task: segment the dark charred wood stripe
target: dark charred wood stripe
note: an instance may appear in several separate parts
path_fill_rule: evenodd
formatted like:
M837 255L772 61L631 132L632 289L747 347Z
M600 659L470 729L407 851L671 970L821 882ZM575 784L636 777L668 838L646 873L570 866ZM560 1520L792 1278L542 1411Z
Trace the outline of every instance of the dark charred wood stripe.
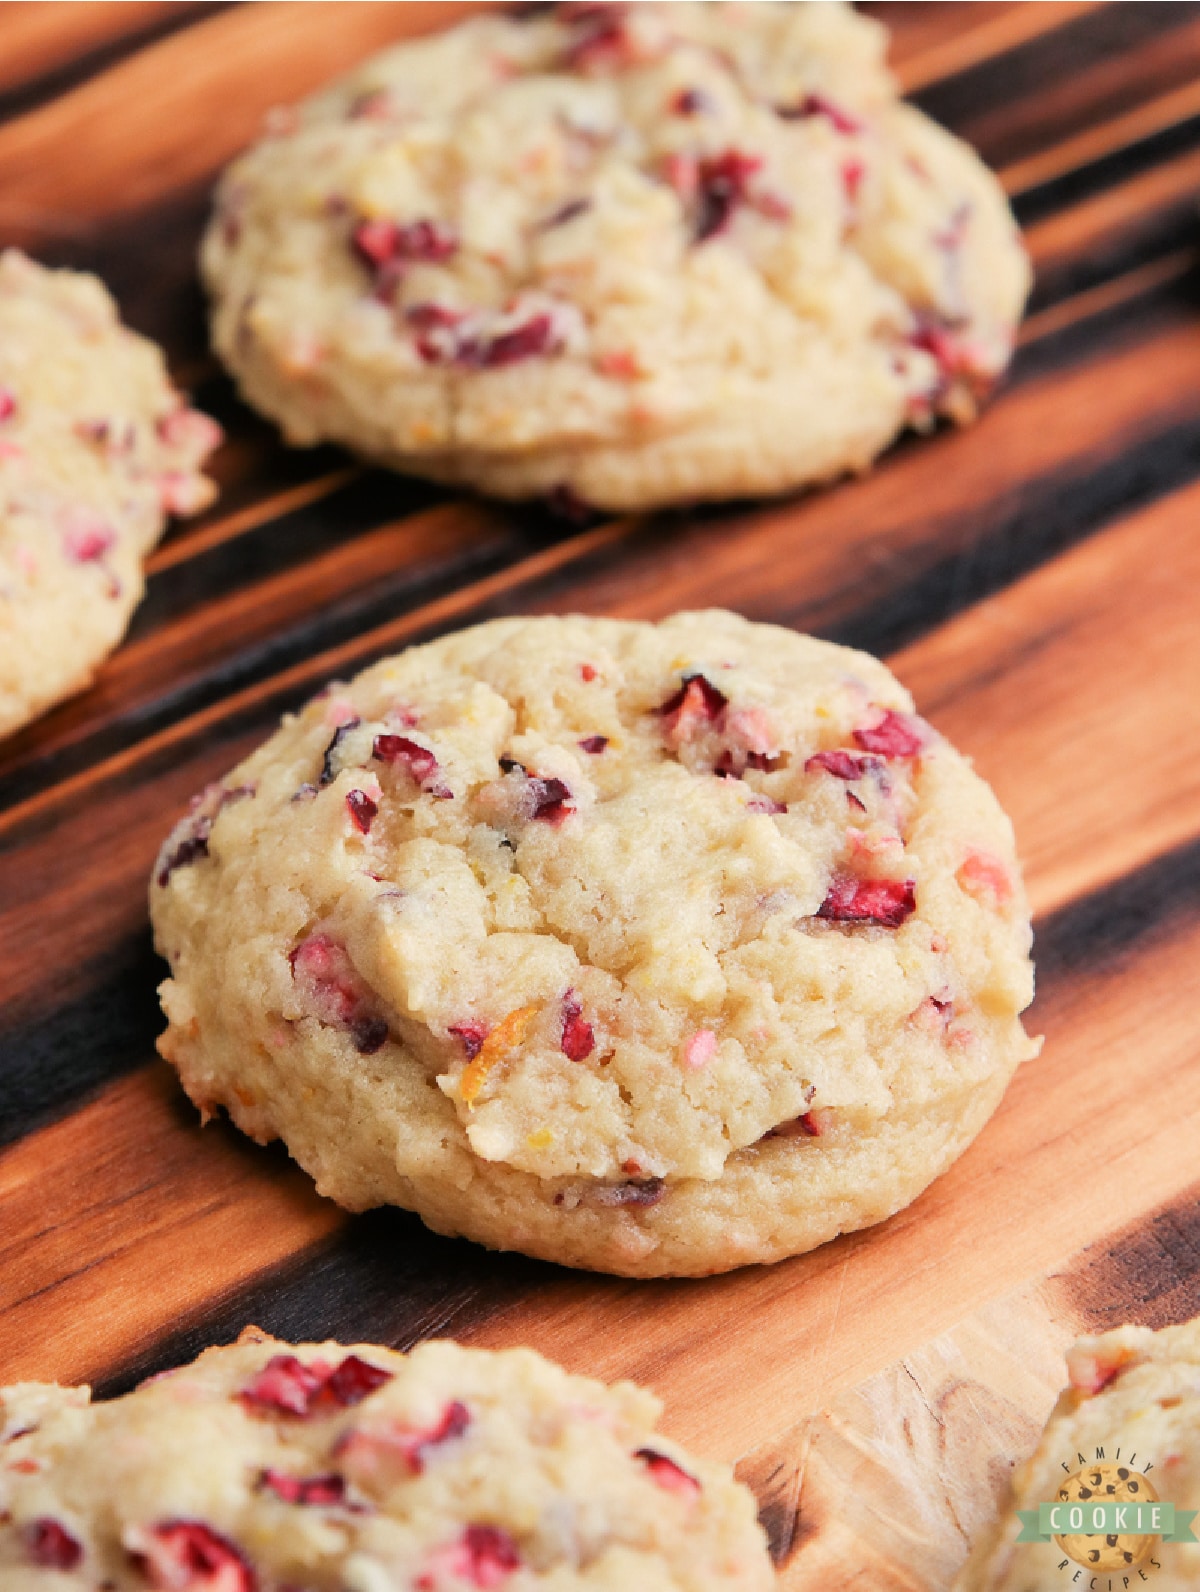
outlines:
M1192 1319L1200 1312L1200 1184L1183 1196L1085 1252L1067 1271L1057 1274L1054 1279L1090 1332L1103 1332L1128 1322L1157 1329Z
M146 1347L131 1361L117 1367L97 1385L97 1396L111 1397L128 1391L147 1375L189 1360L210 1344L231 1341L248 1324L291 1342L321 1341L334 1336L344 1342L377 1342L404 1350L424 1338L445 1335L484 1318L503 1305L543 1286L559 1269L515 1254L499 1255L463 1241L433 1235L412 1213L382 1208L349 1221L344 1232L253 1278L213 1309L207 1309Z
M1056 143L1098 118L1139 102L1149 92L1159 95L1194 78L1197 62L1194 26L1200 17L1200 4L1172 4L1159 0L1117 0L1000 55L922 89L912 97L922 109L976 146L990 165L1005 166ZM1121 81L1112 82L1109 75L1114 62L1121 63Z
M1020 226L1028 227L1051 215L1067 209L1107 189L1132 179L1200 145L1200 115L1182 120L1051 180L1024 191L1012 197L1012 206Z
M135 26L23 82L14 84L0 93L0 123L29 112L145 48L229 7L229 0L223 2L192 0L192 3L175 3L167 11L141 26Z
M167 970L154 953L148 924L143 932L113 947L110 953L87 968L71 969L75 992L49 1012L25 1021L10 1007L0 1031L0 1147L78 1108L97 1088L145 1065L154 1053L154 1044L164 1024L155 989Z
M244 1325L253 1323L281 1337L300 1341L334 1335L347 1342L362 1339L406 1348L419 1340L476 1321L561 1274L560 1269L514 1255L498 1256L474 1245L433 1236L410 1213L383 1209L348 1221L344 1231L248 1282L220 1304L145 1347L131 1364L116 1366L98 1385L103 1396L124 1392L143 1377L190 1359L209 1343L230 1341ZM1056 1006L1071 999L1077 984L1110 974L1118 963L1153 953L1155 944L1200 917L1200 844L1200 839L1057 911L1037 924L1038 1000ZM1186 1216L1165 1213L1145 1238L1135 1237L1079 1279L1079 1299L1104 1302L1106 1268L1121 1267L1126 1280L1142 1261L1147 1245L1174 1248L1178 1258L1175 1277L1166 1279L1160 1293L1147 1288L1147 1321L1158 1326L1155 1309L1179 1320L1186 1300L1195 1314L1200 1275L1194 1252L1200 1228L1200 1206L1185 1204ZM1107 1297L1124 1297L1126 1290L1113 1288Z

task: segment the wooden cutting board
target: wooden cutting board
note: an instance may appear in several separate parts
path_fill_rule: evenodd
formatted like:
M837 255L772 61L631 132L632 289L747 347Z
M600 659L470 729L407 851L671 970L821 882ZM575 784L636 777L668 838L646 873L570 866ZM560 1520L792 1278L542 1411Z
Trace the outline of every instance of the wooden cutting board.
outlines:
M101 271L132 322L166 344L174 372L228 428L219 504L162 544L131 636L92 690L0 747L0 1231L0 1378L88 1379L110 1392L254 1321L280 1334L410 1342L443 1331L480 1344L528 1343L578 1369L653 1385L680 1440L735 1462L758 1492L787 1587L944 1588L1014 1460L1028 1451L1062 1381L1061 1348L1080 1329L1132 1319L1163 1323L1200 1310L1200 1031L1196 998L1200 923L1200 7L1188 4L883 4L900 76L928 110L970 139L1001 173L1026 228L1038 282L1011 379L976 428L897 446L870 475L816 495L572 527L538 509L486 504L364 468L331 449L291 454L238 404L207 352L193 257L214 173L253 134L267 105L297 96L376 46L457 15L456 5L11 5L0 11L0 233L48 260ZM216 1124L203 1132L152 1048L160 1023L143 891L156 845L189 796L266 735L282 709L389 650L498 613L576 610L648 617L713 601L886 654L928 715L972 756L1014 817L1037 916L1039 996L1031 1018L1047 1041L970 1153L910 1209L885 1225L784 1264L702 1282L639 1283L581 1275L435 1238L400 1211L346 1218L286 1161ZM915 1489L930 1502L919 1531L895 1506Z

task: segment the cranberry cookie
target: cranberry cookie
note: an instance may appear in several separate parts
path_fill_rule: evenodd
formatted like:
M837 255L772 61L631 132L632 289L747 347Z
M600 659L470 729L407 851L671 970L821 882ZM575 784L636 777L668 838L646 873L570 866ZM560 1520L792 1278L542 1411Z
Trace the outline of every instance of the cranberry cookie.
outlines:
M215 421L186 406L166 376L162 355L154 345L120 325L114 300L95 277L62 270L50 271L11 249L0 256L0 736L11 732L58 701L87 687L98 664L116 647L143 592L142 560L162 535L168 513L190 514L209 504L216 490L198 469L221 436Z
M286 1345L249 1329L235 1346L208 1350L194 1363L153 1379L126 1397L92 1405L88 1389L27 1384L0 1390L0 1577L6 1592L70 1592L71 1588L139 1592L464 1592L467 1588L568 1592L767 1592L774 1579L752 1496L723 1466L694 1460L657 1434L658 1400L629 1382L611 1386L572 1376L529 1350L492 1353L431 1341L404 1355L376 1346Z
M1030 275L1002 189L970 149L899 99L884 64L885 30L840 4L669 4L542 7L523 20L492 14L386 51L287 115L225 175L202 253L216 348L249 399L300 445L331 439L397 468L513 498L552 493L610 510L780 492L865 467L907 424L925 428L941 413L965 422L1007 363Z
M1156 1332L1132 1325L1080 1340L1067 1352L1069 1387L1062 1393L1034 1453L1015 1474L1006 1510L974 1552L956 1586L959 1592L1057 1592L1064 1584L1089 1586L1089 1572L1099 1575L1098 1586L1120 1588L1150 1583L1161 1592L1193 1592L1200 1583L1200 1545L1120 1534L1017 1544L1019 1508L1036 1510L1042 1502L1111 1499L1116 1502L1169 1500L1177 1510L1200 1511L1200 1318Z
M197 803L164 843L150 891L157 942L173 973L160 992L170 1024L159 1045L206 1116L221 1106L258 1141L281 1137L324 1192L352 1210L388 1202L415 1209L433 1229L587 1268L642 1275L705 1273L789 1255L885 1217L910 1201L968 1145L1031 1047L1017 1016L1032 997L1029 918L1008 821L969 764L912 711L911 698L880 663L865 655L716 610L646 623L575 617L498 620L405 652L322 694Z

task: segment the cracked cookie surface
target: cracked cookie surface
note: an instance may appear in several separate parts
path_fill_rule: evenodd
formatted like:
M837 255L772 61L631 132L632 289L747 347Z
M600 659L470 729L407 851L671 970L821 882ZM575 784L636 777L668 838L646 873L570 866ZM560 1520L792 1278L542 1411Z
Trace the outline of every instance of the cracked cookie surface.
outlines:
M121 326L113 299L95 276L41 267L12 249L0 256L0 737L13 731L58 701L87 687L98 665L120 641L144 589L143 560L161 537L168 514L192 514L210 503L216 491L199 468L221 437L216 422L188 407L169 381L161 353L151 342Z
M116 1592L455 1592L473 1588L566 1592L767 1592L774 1579L752 1496L723 1465L695 1460L655 1432L659 1401L630 1382L609 1385L570 1375L528 1349L486 1353L443 1341L423 1343L406 1356L376 1345L288 1344L247 1328L236 1345L215 1349L119 1398L92 1404L87 1389L28 1383L0 1390L0 1579L7 1592L57 1592L102 1587Z
M433 1228L584 1267L642 1274L706 1272L783 1256L884 1217L910 1200L966 1146L1031 1048L1018 1017L1032 995L1029 919L1007 819L967 762L913 712L910 696L873 657L714 610L648 623L571 616L497 620L407 651L320 695L195 805L164 843L150 891L157 942L173 973L160 992L170 1024L159 1045L204 1113L222 1107L257 1140L281 1137L324 1192L352 1209L388 1202L416 1209Z
M780 492L865 467L907 424L926 428L939 413L966 421L1007 363L1029 282L1029 268L1000 186L969 148L895 96L879 24L837 4L567 5L521 20L491 14L384 52L288 114L225 174L202 252L216 348L250 400L300 445L331 439L401 469L513 498L547 493L609 510Z

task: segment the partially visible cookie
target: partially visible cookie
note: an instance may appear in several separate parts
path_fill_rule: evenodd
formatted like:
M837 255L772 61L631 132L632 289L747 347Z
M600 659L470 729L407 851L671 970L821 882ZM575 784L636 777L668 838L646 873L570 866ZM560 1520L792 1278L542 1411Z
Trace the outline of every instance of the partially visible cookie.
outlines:
M1193 1592L1200 1583L1200 1545L1126 1533L1060 1536L1048 1541L1018 1543L1018 1509L1037 1510L1042 1503L1103 1501L1166 1500L1179 1509L1200 1510L1200 1317L1157 1332L1131 1325L1078 1341L1067 1353L1069 1384L1059 1399L1033 1455L1016 1471L1004 1512L976 1546L956 1586L959 1592L1059 1592L1064 1585L1089 1585L1088 1575L1099 1577L1098 1586L1123 1588L1148 1582L1162 1592Z
M443 1341L422 1344L406 1356L375 1345L283 1344L249 1329L235 1346L215 1349L117 1399L91 1404L88 1389L28 1384L0 1390L0 1582L7 1592L146 1592L464 1592L471 1588L536 1592L767 1592L774 1579L752 1496L722 1465L695 1460L655 1432L659 1402L629 1382L609 1386L570 1375L531 1351L484 1352Z
M353 1210L388 1202L414 1209L435 1229L587 1268L645 1275L708 1273L784 1257L885 1217L915 1198L973 1139L1031 1046L1018 1016L1032 996L1029 914L1006 817L967 761L913 712L910 695L873 657L714 610L648 623L571 616L497 620L410 650L326 691L197 802L163 845L149 893L157 943L173 971L160 993L170 1023L159 1046L204 1114L223 1108L258 1141L281 1137L324 1192Z
M609 510L782 492L864 467L907 425L927 427L938 413L966 421L1007 364L1030 273L1001 187L969 148L899 98L884 65L885 30L841 4L562 4L520 19L491 14L383 52L286 116L225 174L202 252L216 348L249 399L300 445L331 439L398 468L513 498L555 493Z
M97 666L122 638L144 588L142 561L163 533L167 514L191 514L208 505L216 490L199 468L222 434L214 421L187 406L167 378L161 351L121 325L111 295L95 277L64 270L47 270L11 249L0 256L0 736L11 732L55 703L87 687Z

